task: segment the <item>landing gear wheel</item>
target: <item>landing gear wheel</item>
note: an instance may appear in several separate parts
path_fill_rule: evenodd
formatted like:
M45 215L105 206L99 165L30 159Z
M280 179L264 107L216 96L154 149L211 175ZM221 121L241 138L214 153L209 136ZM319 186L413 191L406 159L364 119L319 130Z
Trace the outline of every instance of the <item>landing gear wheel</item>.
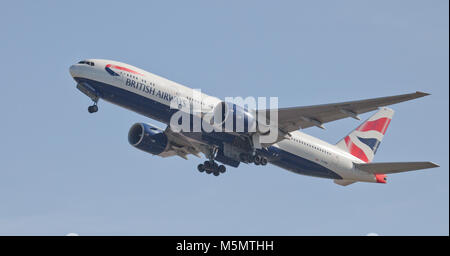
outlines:
M220 174L225 172L226 170L225 166L221 165L219 166L214 160L215 157L218 149L217 147L211 147L213 148L209 148L208 152L204 155L210 160L205 161L203 164L199 164L197 169L201 172L205 172L209 174L213 173L215 177L220 175Z
M265 166L266 164L267 166L268 160L267 162L267 158L263 157L261 160L261 165Z
M90 113L94 113L98 111L98 107L95 103L94 105L88 107L88 112Z
M261 164L261 160L262 160L261 156L257 155L254 157L254 164L257 165Z
M226 167L224 165L220 165L218 168L218 172L223 173L227 172L226 171Z

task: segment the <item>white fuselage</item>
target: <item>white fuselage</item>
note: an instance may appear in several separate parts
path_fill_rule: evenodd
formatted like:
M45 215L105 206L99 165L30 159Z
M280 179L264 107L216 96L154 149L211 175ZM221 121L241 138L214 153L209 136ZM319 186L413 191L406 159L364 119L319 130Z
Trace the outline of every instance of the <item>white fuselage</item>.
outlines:
M177 98L179 104L186 104L195 103L200 104L203 110L207 111L211 111L221 100L203 93L200 94L200 102L195 102L197 97L193 97L195 91L190 88L135 67L121 62L107 60L93 59L94 65L76 64L70 67L70 74L75 78L86 79L99 82L112 86L113 89L121 89L130 93L141 96L161 104L161 106L170 106L172 99ZM323 167L337 174L344 180L357 181L376 182L375 175L354 168L354 163L362 163L363 161L333 145L299 131L291 132L292 138L280 141L272 146L300 157ZM116 75L106 72L105 69L109 64ZM166 123L163 113L157 119ZM126 107L139 113L143 113L143 110L136 110L132 107ZM284 165L273 163L282 166Z

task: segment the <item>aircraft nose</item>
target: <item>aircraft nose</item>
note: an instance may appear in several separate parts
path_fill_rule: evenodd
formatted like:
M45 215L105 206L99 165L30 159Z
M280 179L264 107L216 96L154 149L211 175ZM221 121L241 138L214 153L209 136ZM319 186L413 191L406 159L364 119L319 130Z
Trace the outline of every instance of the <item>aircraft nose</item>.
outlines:
M79 74L79 67L76 65L71 65L69 69L69 71L72 77L77 77Z

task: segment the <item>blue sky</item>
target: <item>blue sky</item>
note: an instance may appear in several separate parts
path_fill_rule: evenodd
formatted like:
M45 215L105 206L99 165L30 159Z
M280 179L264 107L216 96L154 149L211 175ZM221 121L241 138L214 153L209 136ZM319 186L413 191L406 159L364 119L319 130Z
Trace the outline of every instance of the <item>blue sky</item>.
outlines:
M449 171L448 150L449 66L448 1L357 1L141 1L6 1L0 11L0 47L2 78L0 109L2 117L0 156L0 235L62 235L72 232L85 235L365 235L372 232L384 235L449 235ZM392 106L396 113L374 161L431 161L441 164L440 168L389 176L387 185L359 183L346 187L337 186L330 180L297 175L273 166L260 167L244 165L217 178L199 173L196 169L199 159L163 159L134 149L127 142L127 131L134 122L159 123L105 102L99 104L100 111L93 115L86 113L90 100L78 91L68 71L70 65L84 58L106 58L125 62L218 97L235 96L278 96L280 107L320 104L421 91L430 92L431 96ZM310 128L303 131L333 144L360 123L356 120L347 119L327 124L327 130Z

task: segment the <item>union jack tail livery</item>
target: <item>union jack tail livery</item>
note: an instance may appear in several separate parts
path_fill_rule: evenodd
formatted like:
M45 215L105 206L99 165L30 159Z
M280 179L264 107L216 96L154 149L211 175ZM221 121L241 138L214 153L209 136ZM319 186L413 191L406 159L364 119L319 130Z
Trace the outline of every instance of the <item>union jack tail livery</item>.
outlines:
M392 119L394 112L394 110L384 107L377 112L343 139L336 144L336 146L358 158L366 163L368 163L372 161L377 150L381 142Z

